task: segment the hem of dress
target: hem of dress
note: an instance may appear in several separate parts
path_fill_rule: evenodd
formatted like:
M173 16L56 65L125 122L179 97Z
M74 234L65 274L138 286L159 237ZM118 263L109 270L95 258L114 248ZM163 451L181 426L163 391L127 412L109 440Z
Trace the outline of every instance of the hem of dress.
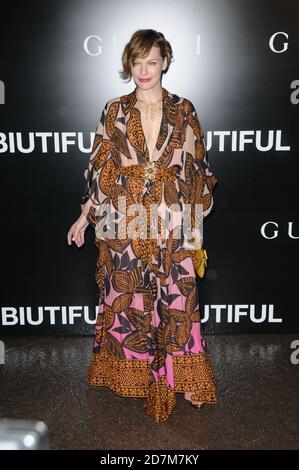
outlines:
M97 353L93 353L93 357L88 372L88 385L92 387L106 387L118 396L125 398L147 398L146 402L144 406L145 412L157 422L165 421L172 413L175 407L177 393L191 393L192 400L196 401L200 401L206 404L217 404L215 378L212 370L210 358L208 351L180 356L173 356L174 388L166 383L166 375L160 376L158 382L153 380L149 363L147 359L122 359L116 358L106 351L101 351Z

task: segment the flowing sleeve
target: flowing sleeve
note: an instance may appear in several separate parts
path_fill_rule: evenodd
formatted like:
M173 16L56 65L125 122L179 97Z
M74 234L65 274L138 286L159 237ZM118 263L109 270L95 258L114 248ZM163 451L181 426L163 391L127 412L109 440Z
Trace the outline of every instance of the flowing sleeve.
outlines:
M84 169L85 187L81 202L81 209L83 210L85 204L89 201L87 205L89 208L86 215L88 222L95 228L98 218L97 214L100 205L107 196L101 191L101 187L99 184L101 170L109 158L113 144L110 138L111 136L108 129L107 120L108 118L109 100L105 105L102 111L100 120L97 124L91 153L89 158L88 167Z
M197 220L196 216L195 205L199 205L202 221L211 211L214 204L213 190L218 180L212 172L210 165L207 158L206 143L204 133L194 106L191 101L187 100L187 107L185 126L185 136L183 158L183 163L181 177L181 189L185 202L191 205L191 229L193 230Z

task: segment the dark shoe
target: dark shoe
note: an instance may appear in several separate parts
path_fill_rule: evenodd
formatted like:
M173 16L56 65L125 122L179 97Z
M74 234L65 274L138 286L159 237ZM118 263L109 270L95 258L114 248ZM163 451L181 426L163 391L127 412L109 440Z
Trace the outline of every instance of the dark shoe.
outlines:
M189 401L190 405L195 408L197 409L201 409L203 407L204 403L205 402L194 403Z

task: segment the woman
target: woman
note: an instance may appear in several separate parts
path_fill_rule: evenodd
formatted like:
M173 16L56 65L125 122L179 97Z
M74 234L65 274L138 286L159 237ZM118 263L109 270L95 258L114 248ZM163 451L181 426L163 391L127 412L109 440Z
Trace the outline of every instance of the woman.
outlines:
M96 386L107 386L115 393L124 397L145 397L145 412L159 422L166 420L175 408L177 391L183 393L186 400L199 409L203 404L216 402L215 381L207 346L202 335L196 279L197 266L193 241L199 237L196 226L195 204L200 205L204 219L214 206L212 192L217 180L211 171L206 156L204 135L195 109L191 101L171 93L161 86L162 74L167 72L172 58L172 48L162 33L150 29L135 31L122 55L122 78L133 78L136 86L131 93L109 100L105 106L98 124L88 167L85 171L86 189L79 219L73 224L68 234L68 244L75 242L79 248L84 242L84 233L90 223L95 229L95 243L98 248L96 279L100 289L100 296L92 358L88 375L88 384ZM193 209L189 213L190 231L182 236L182 215L188 205ZM151 208L156 208L156 219L150 215ZM165 214L165 208L169 209L168 220ZM155 236L151 236L155 227Z

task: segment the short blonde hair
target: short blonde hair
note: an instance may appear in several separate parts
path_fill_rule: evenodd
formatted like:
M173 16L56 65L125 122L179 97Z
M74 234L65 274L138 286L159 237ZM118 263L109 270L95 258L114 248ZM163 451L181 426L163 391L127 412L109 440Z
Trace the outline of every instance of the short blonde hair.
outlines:
M162 71L162 74L167 72L173 59L173 52L170 43L167 41L162 33L152 29L140 29L135 32L125 47L122 56L122 63L123 69L119 72L122 79L130 81L132 77L131 71L131 67L134 61L137 57L144 58L148 55L153 46L159 47L161 56L164 62L165 56L167 59L167 64L166 69Z

